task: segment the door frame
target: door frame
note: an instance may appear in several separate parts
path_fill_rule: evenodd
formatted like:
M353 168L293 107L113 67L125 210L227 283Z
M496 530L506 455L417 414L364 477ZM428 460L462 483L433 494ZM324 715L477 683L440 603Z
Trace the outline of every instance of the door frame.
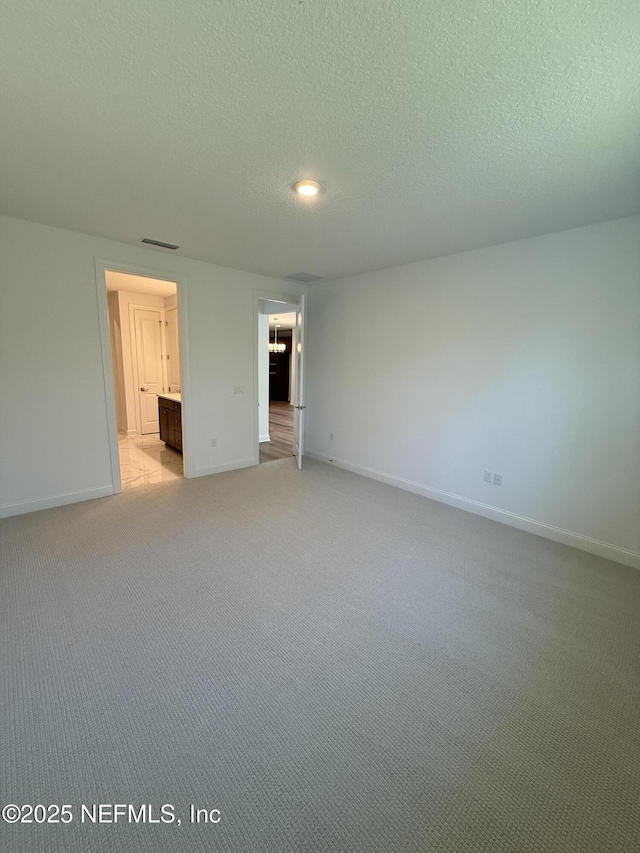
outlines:
M294 402L294 426L293 433L294 443L293 447L298 469L302 469L302 461L304 454L306 415L306 399L305 374L306 352L306 319L308 298L303 294L300 299L299 306L296 316L296 351L294 355L296 359L300 356L296 363L296 382ZM298 440L296 445L296 435Z
M171 282L177 284L177 296L181 377L183 424L183 473L185 478L193 477L189 452L191 444L191 401L188 323L187 276L164 269L152 268L94 257L97 303L104 386L105 405L113 494L122 493L115 397L115 386L111 348L106 281L106 271L127 273Z
M253 428L254 436L254 446L253 465L259 465L259 398L258 345L259 329L258 325L259 305L260 300L269 300L299 306L301 301L301 294L282 291L266 291L254 289L253 310L253 324L254 328L253 341L254 356L253 354L254 376L253 386L254 408Z

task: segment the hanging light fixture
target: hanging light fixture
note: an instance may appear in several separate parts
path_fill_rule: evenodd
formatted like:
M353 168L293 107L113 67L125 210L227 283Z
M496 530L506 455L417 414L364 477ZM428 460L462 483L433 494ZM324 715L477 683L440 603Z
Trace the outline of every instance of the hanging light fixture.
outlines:
M277 338L277 330L280 326L280 324L276 324L274 331L274 342L269 342L269 352L277 353L281 353L285 352L286 348L286 343L278 343ZM274 318L275 321L279 318Z

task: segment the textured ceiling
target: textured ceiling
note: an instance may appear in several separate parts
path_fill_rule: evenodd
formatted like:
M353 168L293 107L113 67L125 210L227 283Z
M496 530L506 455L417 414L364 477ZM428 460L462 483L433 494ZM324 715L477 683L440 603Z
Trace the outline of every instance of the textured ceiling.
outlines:
M0 167L2 213L133 243L145 236L180 244L179 254L280 277L300 270L331 278L624 216L640 211L640 72L640 4L633 0L323 0L24 0L3 4L0 13ZM289 187L302 176L319 181L326 190L314 204L297 200Z

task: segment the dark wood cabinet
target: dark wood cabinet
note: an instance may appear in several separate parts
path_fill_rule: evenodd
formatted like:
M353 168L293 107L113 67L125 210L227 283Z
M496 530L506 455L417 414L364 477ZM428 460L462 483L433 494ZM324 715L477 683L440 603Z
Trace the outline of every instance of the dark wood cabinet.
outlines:
M269 372L269 399L272 401L289 401L290 387L290 353L286 352L282 353L270 353Z
M158 399L159 409L160 439L170 446L181 452L182 452L182 433L181 410L181 402L175 401L161 396Z
M284 344L285 350L280 353L269 353L269 401L276 401L289 402L291 393L290 384L290 361L292 357L292 329L278 329L278 343ZM275 337L272 330L270 334L270 341Z

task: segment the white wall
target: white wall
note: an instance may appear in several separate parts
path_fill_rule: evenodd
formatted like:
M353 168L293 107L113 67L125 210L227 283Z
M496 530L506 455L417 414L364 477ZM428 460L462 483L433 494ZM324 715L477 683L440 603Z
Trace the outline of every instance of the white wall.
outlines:
M311 453L419 492L631 564L640 565L640 216L409 265L310 287L307 356L307 448ZM482 481L485 468L504 475L501 488Z
M270 441L269 426L269 352L268 348L269 340L269 315L260 313L258 317L258 374L259 396L259 441Z
M254 360L256 356L254 290L299 294L307 287L199 262L157 250L128 245L2 216L0 226L0 515L9 514L111 493L113 489L106 414L106 395L101 354L95 268L96 257L114 265L129 265L184 282L188 316L181 317L182 333L188 332L190 409L189 462L195 475L252 464L254 457L254 416L257 409L257 390L254 386ZM245 394L234 394L234 386L244 386ZM211 447L211 438L217 438L217 447Z

